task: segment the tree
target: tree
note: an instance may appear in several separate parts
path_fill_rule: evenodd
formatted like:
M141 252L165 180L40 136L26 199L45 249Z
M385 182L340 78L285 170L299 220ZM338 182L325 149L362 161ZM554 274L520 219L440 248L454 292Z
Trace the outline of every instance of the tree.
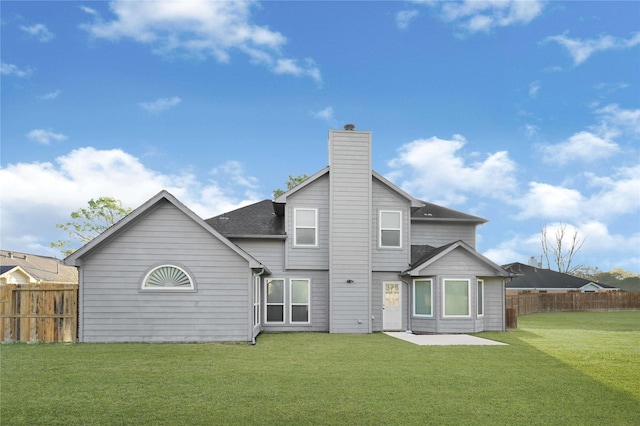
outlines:
M553 236L549 236L548 224L541 229L541 240L542 250L547 263L547 267L551 268L550 256L558 271L562 273L570 273L577 268L572 266L575 256L582 247L586 238L579 235L579 231L574 227L569 228L566 223L560 223L554 226Z
M305 174L303 174L296 177L289 175L289 179L286 183L287 189L287 191L292 189L296 186L305 181L309 177ZM273 191L273 197L276 198L285 193L286 191L279 188L278 188Z
M57 242L51 242L51 247L59 247L64 255L68 256L76 250L78 245L82 246L87 243L131 212L131 208L123 207L122 202L111 197L101 197L96 200L92 199L88 201L88 208L82 208L71 213L72 221L65 224L57 224L56 228L62 229L68 233L68 240L60 240Z

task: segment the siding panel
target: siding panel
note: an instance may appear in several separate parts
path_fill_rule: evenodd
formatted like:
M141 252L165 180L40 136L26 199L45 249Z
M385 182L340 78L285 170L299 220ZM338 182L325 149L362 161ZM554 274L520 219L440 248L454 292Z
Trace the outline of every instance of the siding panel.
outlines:
M167 201L128 227L127 231L114 236L108 243L83 261L81 337L84 342L118 342L205 341L249 341L249 316L251 272L246 261ZM196 283L196 292L147 292L139 290L143 278L150 268L161 263L174 263L185 267L192 275Z

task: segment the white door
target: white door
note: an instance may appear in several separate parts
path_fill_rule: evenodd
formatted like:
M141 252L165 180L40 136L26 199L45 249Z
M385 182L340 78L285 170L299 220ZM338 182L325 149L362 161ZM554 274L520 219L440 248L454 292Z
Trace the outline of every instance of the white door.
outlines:
M384 299L383 300L383 330L401 330L402 328L401 282L383 282Z

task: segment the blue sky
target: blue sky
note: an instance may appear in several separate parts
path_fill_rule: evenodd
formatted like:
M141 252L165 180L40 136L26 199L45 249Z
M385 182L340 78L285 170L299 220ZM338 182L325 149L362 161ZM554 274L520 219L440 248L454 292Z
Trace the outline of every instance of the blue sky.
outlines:
M177 2L117 1L2 2L0 203L2 249L60 256L48 243L65 237L55 226L92 198L112 196L135 208L162 189L167 189L204 218L268 197L292 175L312 174L327 165L327 130L349 123L373 132L373 168L416 197L490 219L478 232L478 249L498 263L523 262L540 254L540 227L565 223L586 238L576 262L606 270L619 267L640 273L640 3L602 1L336 2L230 2L195 0Z

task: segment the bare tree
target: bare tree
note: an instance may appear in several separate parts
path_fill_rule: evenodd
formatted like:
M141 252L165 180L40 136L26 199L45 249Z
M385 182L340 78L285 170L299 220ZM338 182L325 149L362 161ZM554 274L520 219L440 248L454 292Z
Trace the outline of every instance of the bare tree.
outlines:
M572 266L575 256L582 247L586 238L581 236L577 228L573 227L569 228L567 224L563 223L559 223L558 225L554 226L553 235L549 236L549 225L544 226L541 230L541 242L543 254L547 262L547 267L551 268L552 261L560 273L572 273L574 269L580 267Z

